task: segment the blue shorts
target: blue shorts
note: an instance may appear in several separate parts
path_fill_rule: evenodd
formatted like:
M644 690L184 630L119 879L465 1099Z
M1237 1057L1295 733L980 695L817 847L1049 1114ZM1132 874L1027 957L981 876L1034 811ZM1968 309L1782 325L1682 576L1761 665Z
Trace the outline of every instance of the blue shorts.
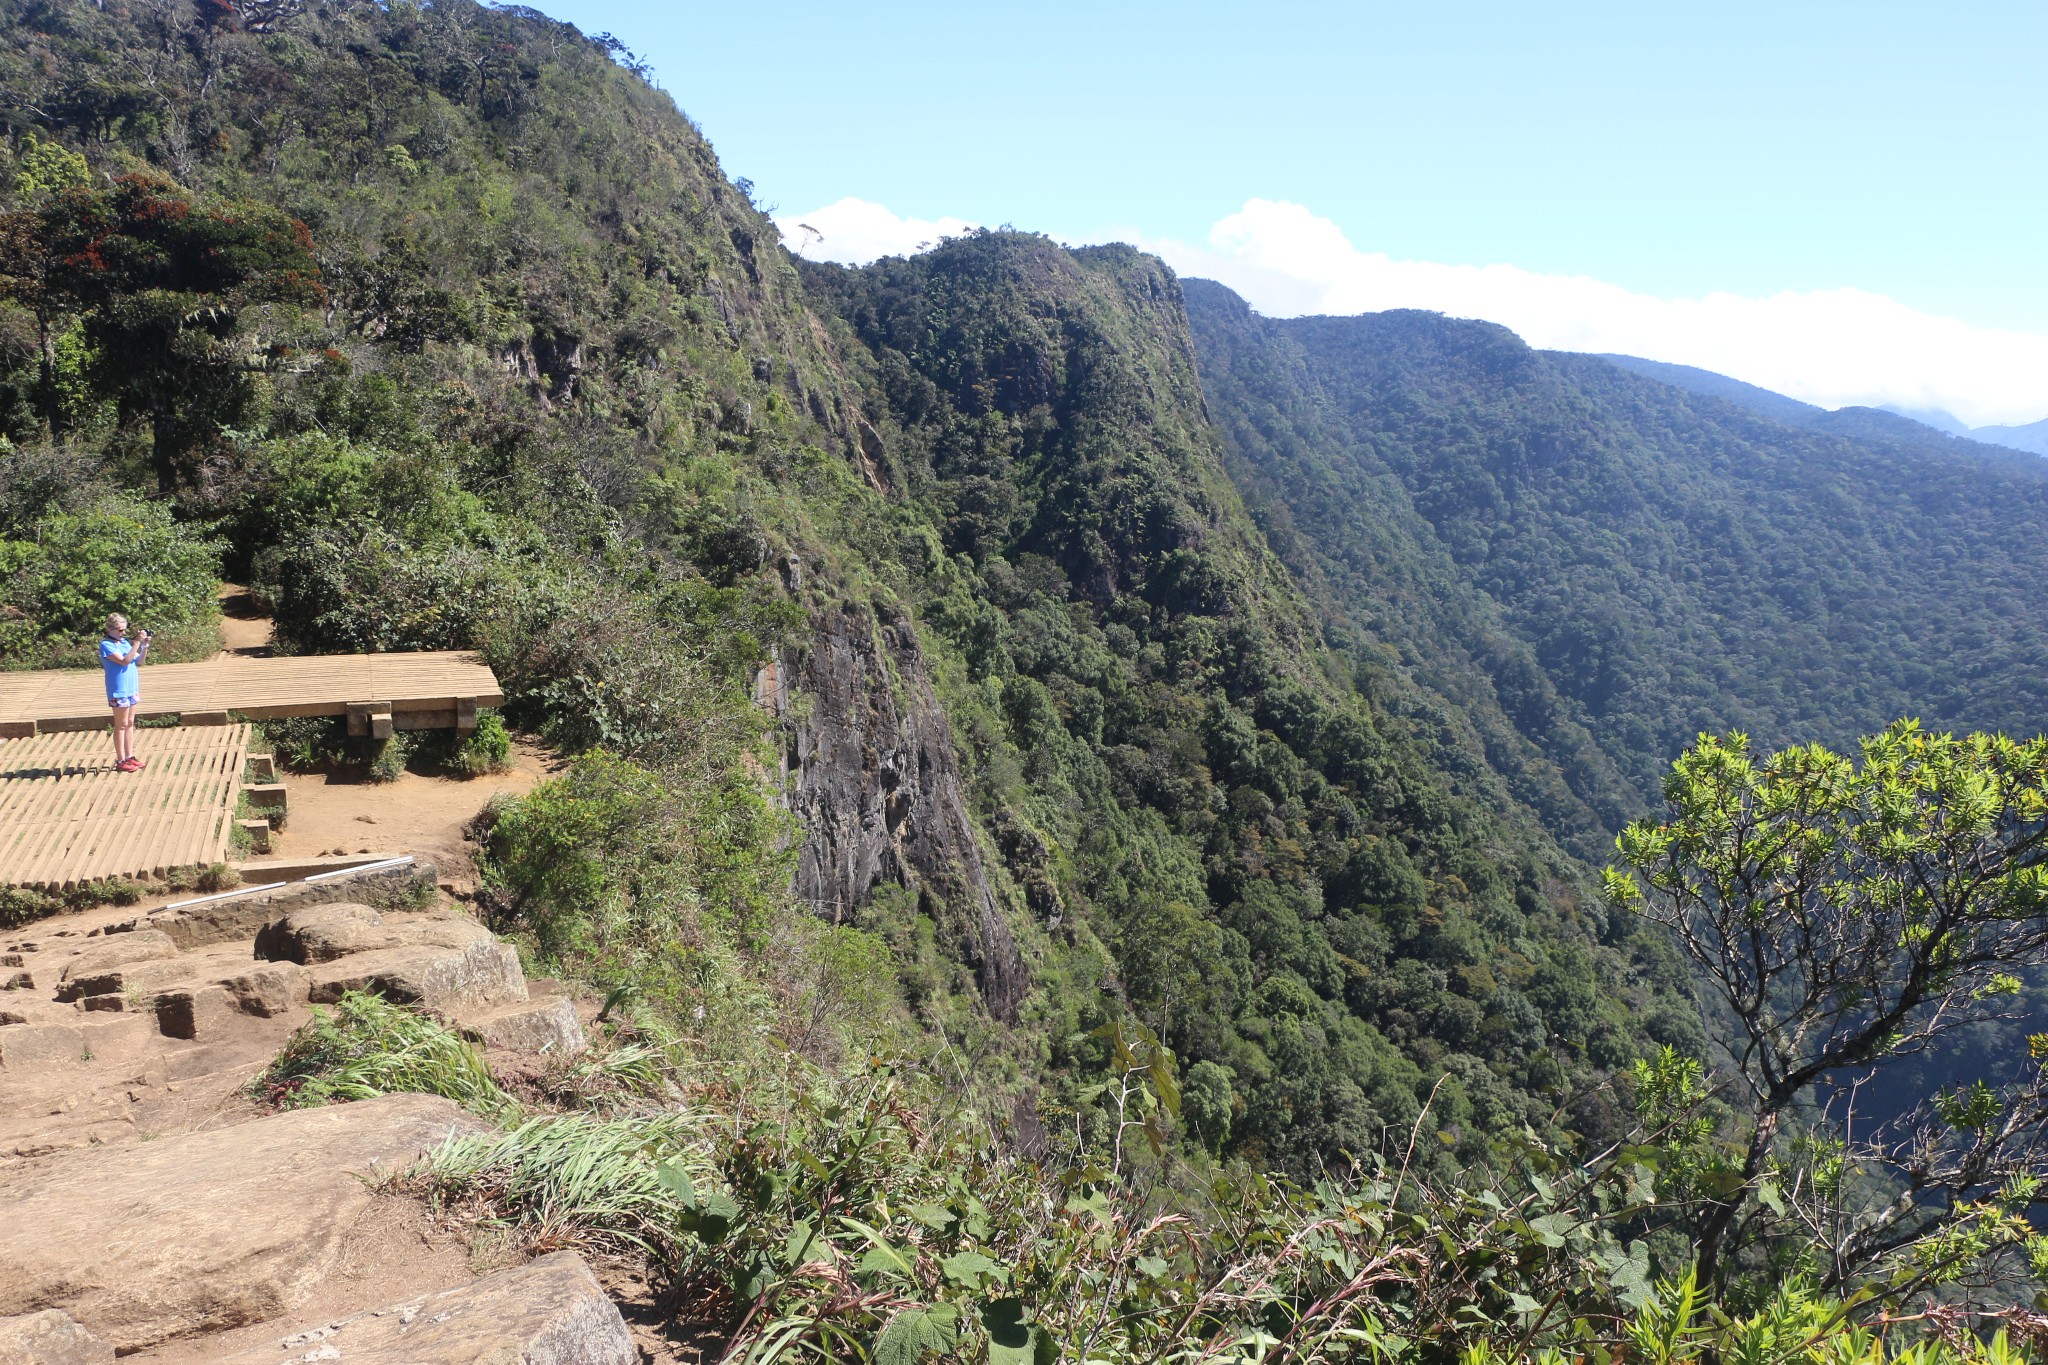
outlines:
M109 696L109 705L113 708L131 708L139 705L139 695L126 695L124 696Z

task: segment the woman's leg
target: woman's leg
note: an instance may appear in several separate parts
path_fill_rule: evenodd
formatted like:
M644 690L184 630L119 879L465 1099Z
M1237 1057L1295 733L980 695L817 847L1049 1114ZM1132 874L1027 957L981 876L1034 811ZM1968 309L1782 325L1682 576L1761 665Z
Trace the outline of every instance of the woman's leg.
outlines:
M134 746L134 720L136 707L132 706L114 708L115 745L117 753L117 761L124 761L133 756Z

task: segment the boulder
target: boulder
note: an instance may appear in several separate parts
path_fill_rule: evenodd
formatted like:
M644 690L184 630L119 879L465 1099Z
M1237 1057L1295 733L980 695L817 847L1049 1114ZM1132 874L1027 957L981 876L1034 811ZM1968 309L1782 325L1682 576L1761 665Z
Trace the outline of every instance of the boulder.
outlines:
M369 991L397 1002L421 1004L448 1014L467 1014L527 999L526 985L516 951L480 926L466 921L431 921L435 936L449 946L426 943L361 953L306 969L307 997L313 1003L333 1003L349 990Z
M640 1357L621 1315L578 1255L558 1252L458 1287L323 1325L217 1361L214 1365L295 1365L299 1362L329 1362L333 1365L628 1365L636 1365Z
M64 1311L125 1354L180 1335L222 1330L290 1313L336 1267L352 1228L375 1199L378 1176L408 1166L451 1134L480 1131L482 1125L445 1098L400 1094L339 1106L283 1113L229 1128L117 1147L84 1149L0 1168L0 1316L53 1307Z
M159 1031L168 1037L192 1040L213 1040L228 1032L240 1011L235 999L223 985L205 984L168 989L155 996L154 1009Z
M275 890L254 891L196 904L159 909L109 929L110 934L156 930L166 934L183 949L248 939L293 909L338 902L371 903L381 906L417 904L422 893L430 894L437 878L432 863L416 863L316 881L296 881ZM244 865L244 876L255 880L263 875L261 863Z
M334 961L352 954L393 946L397 939L376 909L358 903L342 902L299 908L264 926L255 937L255 954L259 959L313 965Z
M305 999L301 970L292 963L262 963L244 972L222 978L219 983L229 992L242 1012L267 1018L278 1017L288 1013Z
M57 993L58 1000L74 1000L86 996L120 991L121 969L174 957L180 949L167 934L153 929L110 935L84 948L63 968Z
M579 1055L589 1046L571 1000L563 995L504 1006L467 1023L464 1033L489 1048L564 1056Z
M0 1365L111 1365L117 1356L112 1345L95 1337L66 1313L53 1309L0 1320Z

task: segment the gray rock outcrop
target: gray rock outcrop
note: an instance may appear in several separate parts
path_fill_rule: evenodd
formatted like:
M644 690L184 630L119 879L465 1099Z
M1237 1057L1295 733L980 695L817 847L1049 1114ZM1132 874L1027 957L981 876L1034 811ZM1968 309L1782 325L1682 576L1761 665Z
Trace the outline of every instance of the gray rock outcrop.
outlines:
M805 832L795 889L820 914L837 922L850 914L878 884L892 882L916 889L974 971L983 1000L996 1017L1013 1021L1028 984L1020 953L991 888L981 849L976 840L948 720L933 690L912 622L907 614L880 621L861 611L835 609L815 615L810 642L797 659L780 661L762 683L764 698L784 717L792 716L791 689L809 698L808 714L793 719L794 780L789 801Z

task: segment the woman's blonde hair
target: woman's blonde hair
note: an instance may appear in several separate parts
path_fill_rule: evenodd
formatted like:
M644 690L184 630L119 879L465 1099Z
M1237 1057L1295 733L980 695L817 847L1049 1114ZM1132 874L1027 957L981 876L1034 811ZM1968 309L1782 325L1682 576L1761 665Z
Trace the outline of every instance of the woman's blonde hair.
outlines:
M103 634L110 634L117 628L125 628L128 624L126 617L119 613L114 613L107 616L103 625Z

